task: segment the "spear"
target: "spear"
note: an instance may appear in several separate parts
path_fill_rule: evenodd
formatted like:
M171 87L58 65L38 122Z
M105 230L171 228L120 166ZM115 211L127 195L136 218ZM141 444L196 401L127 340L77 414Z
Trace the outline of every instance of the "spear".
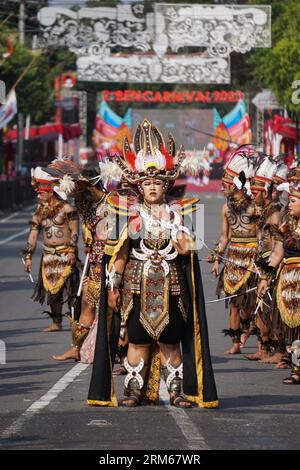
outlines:
M31 282L34 283L34 280L30 272L27 272L27 273L29 277ZM23 257L21 257L22 261L25 267L25 261Z
M248 293L257 290L257 287L253 287L239 294L236 294L218 299L205 302L206 304L217 303L226 300L230 299L247 294Z
M218 253L218 257L227 262L236 266L241 269L248 271L254 274L260 273L252 270L245 267L243 267L225 257L219 254ZM203 239L200 238L200 239L205 247L208 251L211 251L211 247L210 249ZM205 260L206 262L210 262L206 259ZM201 259L200 261L202 261Z

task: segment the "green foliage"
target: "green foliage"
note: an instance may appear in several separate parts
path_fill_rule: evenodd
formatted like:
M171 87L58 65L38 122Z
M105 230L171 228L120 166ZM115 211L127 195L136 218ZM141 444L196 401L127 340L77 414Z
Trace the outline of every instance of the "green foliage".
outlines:
M7 92L13 87L20 76L35 56L35 61L19 84L16 89L19 111L25 115L30 114L34 123L39 123L43 122L50 117L53 111L52 106L53 97L51 93L53 89L49 67L48 58L39 52L33 53L25 47L19 44L15 40L14 47L14 51L11 57L3 61L0 70L0 78L5 82L6 86Z
M14 50L12 56L5 60L0 60L0 79L5 82L7 93L14 86L18 79L26 68L35 57L34 63L17 86L16 90L18 105L18 110L25 115L30 114L31 118L33 124L41 124L51 120L55 114L54 99L54 81L56 76L65 71L76 70L76 60L75 55L66 49L49 50L45 52L39 50L33 52L25 46L21 46L18 42L18 34L13 30L9 30L5 26L5 30L0 28L0 42L2 46L1 50L4 51L3 45L7 37L14 40Z
M286 106L288 111L300 114L300 106L292 103L291 97L295 90L292 89L292 83L296 80L300 78L300 32L299 28L300 20L300 0L285 0L284 2L276 3L276 13L277 15L272 27L272 48L253 51L250 56L249 61L253 68L253 73L256 79L263 88L270 88L275 94L281 104Z

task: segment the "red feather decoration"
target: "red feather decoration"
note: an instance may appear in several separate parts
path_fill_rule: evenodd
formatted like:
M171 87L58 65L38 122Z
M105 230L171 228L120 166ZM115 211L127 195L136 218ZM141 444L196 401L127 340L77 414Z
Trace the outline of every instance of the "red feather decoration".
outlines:
M129 164L134 171L135 169L135 164L136 156L134 152L130 151L126 152L126 160Z
M168 170L172 168L173 166L173 158L168 154L166 154L166 169Z

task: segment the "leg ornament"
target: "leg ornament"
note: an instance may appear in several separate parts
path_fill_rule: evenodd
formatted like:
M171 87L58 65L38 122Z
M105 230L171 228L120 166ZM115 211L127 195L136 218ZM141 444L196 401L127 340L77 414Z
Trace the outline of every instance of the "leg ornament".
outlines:
M224 333L224 336L230 336L232 340L233 343L240 343L241 338L241 334L244 332L240 329L235 330L230 328L228 329L226 329L222 330L222 333Z
M294 384L292 385L300 384L300 340L295 340L292 344L291 346L287 346L287 351L292 354L291 355L291 364L292 368L291 375L283 380L284 385L285 384Z
M91 327L80 323L77 321L72 321L71 327L72 331L72 346L77 348L75 349L80 349L89 332Z
M176 367L171 364L169 359L166 365L161 367L164 380L165 380L170 397L170 404L177 407L182 408L190 408L193 404L181 395L181 391L183 375L183 363Z
M124 360L124 366L128 373L125 379L124 384L124 394L125 398L122 400L121 405L129 407L134 407L140 405L142 401L142 395L144 384L145 378L147 373L148 367L144 362L142 357L137 365L132 365L128 363L127 356Z
M141 374L140 373L142 370L144 366L144 362L143 358L142 358L137 366L132 366L128 363L127 356L124 360L124 365L128 373L128 375L126 376L124 384L127 389L130 381L136 382L135 384L137 389L141 390L142 389L144 384L144 380Z

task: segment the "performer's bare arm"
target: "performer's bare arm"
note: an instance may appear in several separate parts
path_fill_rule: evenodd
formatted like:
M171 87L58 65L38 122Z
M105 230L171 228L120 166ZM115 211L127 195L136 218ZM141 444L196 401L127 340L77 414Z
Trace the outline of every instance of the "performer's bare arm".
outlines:
M68 253L68 261L71 265L75 264L76 260L76 253L78 244L79 232L79 217L77 212L72 206L68 205L67 206L66 208L67 220L70 236L69 245L74 248L74 252L72 251Z
M275 240L273 249L270 256L269 266L275 268L277 268L281 262L284 256L283 242L279 240ZM259 284L257 294L258 292L258 296L261 296L265 294L270 286L271 278L269 279L262 279Z
M275 240L274 245L274 247L270 256L270 258L269 265L275 268L277 268L281 262L284 256L283 242L278 240Z
M221 215L221 233L219 242L218 247L218 251L220 254L225 252L228 243L230 239L230 227L228 222L227 215L228 208L227 203L225 203L222 208ZM214 263L213 267L212 272L216 277L219 275L219 262L217 259Z
M25 249L23 251L25 258L25 269L26 273L31 271L32 261L32 256L36 248L40 229L40 222L41 222L37 214L34 214L30 222L29 221L30 229L30 230Z
M195 242L193 238L184 232L179 232L176 242L172 240L172 242L174 246L177 250L180 255L188 255L192 252L191 251L195 249Z
M279 211L275 212L274 212L267 221L269 223L273 226L278 227L281 225L281 215ZM272 238L272 253L275 247L276 240L275 239L273 235Z
M129 251L130 240L127 239L119 251L113 266L114 266L115 272L122 275L125 269L128 257ZM120 289L115 287L112 291L109 286L108 295L108 303L109 307L116 311L117 311L119 306L120 300Z

